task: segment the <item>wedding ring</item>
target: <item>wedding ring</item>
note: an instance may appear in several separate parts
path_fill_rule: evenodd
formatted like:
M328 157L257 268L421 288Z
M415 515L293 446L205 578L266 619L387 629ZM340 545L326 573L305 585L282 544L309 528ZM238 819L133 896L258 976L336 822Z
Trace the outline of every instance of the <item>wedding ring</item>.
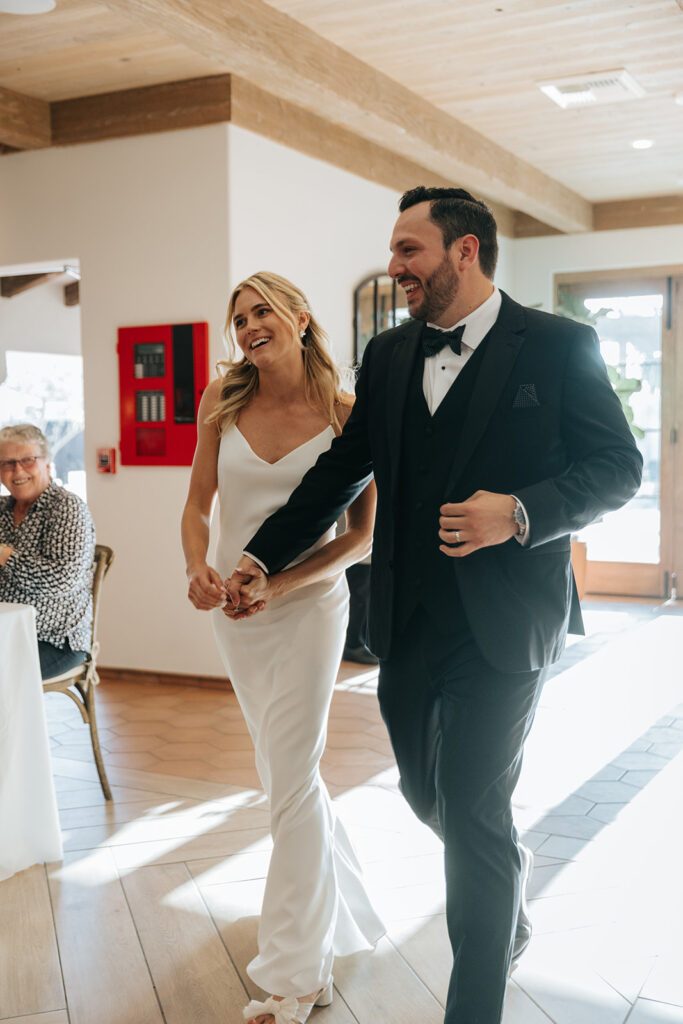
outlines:
M460 543L460 531L456 529L455 532L455 539L457 543Z

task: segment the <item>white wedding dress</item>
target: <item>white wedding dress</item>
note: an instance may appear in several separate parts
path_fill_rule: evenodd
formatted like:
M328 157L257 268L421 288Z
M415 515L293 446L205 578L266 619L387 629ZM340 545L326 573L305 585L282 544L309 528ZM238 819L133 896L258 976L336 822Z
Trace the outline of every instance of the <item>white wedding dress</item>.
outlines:
M251 618L234 622L217 609L212 616L218 645L253 739L258 773L270 802L273 845L258 935L258 954L246 968L251 978L265 991L284 996L315 992L330 980L333 958L372 948L385 931L364 890L360 866L319 773L319 761L325 747L328 712L344 641L348 611L348 590L343 572L327 580L306 586L272 602ZM220 523L217 569L225 579L232 573L247 543L266 517L280 507L334 437L331 426L271 465L256 455L235 425L222 436L218 460ZM312 547L297 562L334 537L334 527Z

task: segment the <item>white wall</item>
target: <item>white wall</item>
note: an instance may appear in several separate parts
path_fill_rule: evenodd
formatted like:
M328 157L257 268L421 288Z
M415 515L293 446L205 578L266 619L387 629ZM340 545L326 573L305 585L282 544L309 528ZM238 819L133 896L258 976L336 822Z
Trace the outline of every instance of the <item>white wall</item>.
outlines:
M232 286L257 270L271 270L288 278L302 288L332 342L337 358L345 362L353 358L353 290L363 278L386 270L390 256L389 242L398 211L398 193L235 126L231 126L229 160L230 204L231 215L230 260ZM502 237L496 282L506 290L510 285L510 240Z
M515 282L514 281L514 251L515 241L506 237L499 236L499 254L495 278L496 285L507 293L513 298L518 298L514 293Z
M653 228L646 228L516 240L512 242L512 296L527 306L541 303L544 309L553 311L553 273L676 265L683 264L683 224Z
M397 193L240 128L231 125L229 163L231 226L230 247L231 285L259 270L270 270L290 279L306 293L315 314L329 335L337 358L346 362L353 356L353 290L361 279L377 271L385 271L389 257L389 240L397 212Z
M86 456L89 502L101 541L114 547L116 560L104 590L101 632L102 664L153 670L222 675L207 617L191 609L185 597L184 564L179 542L179 519L187 488L189 468L122 467L114 477L95 473L95 447L116 445L119 439L116 334L117 326L209 320L213 359L222 354L219 342L228 277L227 126L220 126L7 156L0 164L0 265L58 260L66 253L79 258L82 270L81 307L85 386Z

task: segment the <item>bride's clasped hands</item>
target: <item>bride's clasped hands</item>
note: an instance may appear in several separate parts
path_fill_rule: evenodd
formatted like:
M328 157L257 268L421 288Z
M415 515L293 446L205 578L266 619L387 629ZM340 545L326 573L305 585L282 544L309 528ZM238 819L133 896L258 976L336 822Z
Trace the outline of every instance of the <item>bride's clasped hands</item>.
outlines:
M269 576L249 559L244 557L233 572L230 578L226 579L224 585L227 600L222 610L226 616L234 621L250 617L263 610L268 602L279 596L283 596L286 591L280 580L281 573Z

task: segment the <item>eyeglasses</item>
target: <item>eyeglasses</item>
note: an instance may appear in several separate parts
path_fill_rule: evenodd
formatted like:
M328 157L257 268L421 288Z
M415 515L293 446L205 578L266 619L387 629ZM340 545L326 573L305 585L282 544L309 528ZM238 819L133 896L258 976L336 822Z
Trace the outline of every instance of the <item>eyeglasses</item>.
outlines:
M31 456L17 459L0 460L0 470L12 469L12 470L19 466L25 469L29 469L33 467L37 460L43 456Z

